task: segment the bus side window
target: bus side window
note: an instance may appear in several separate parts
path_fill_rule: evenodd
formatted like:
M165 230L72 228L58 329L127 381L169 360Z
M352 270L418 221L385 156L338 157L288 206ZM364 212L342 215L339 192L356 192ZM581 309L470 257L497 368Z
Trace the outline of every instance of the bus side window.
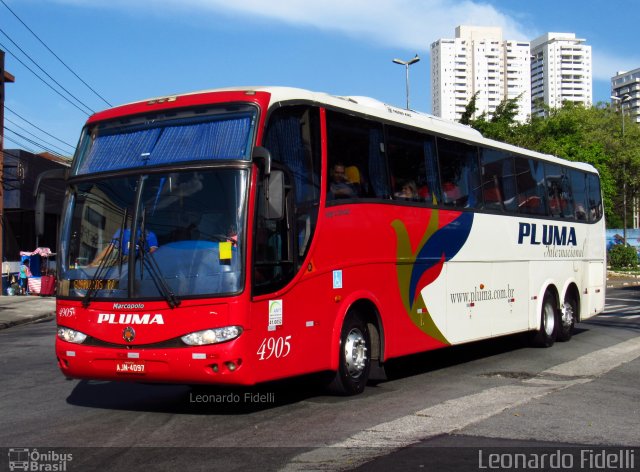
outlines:
M571 183L572 192L574 200L574 216L577 221L587 221L588 218L587 211L588 204L587 199L588 186L587 188L587 174L577 169L570 169L569 172Z
M274 220L267 218L264 207L264 175L260 178L254 242L253 294L257 295L277 290L289 283L304 261L309 249L316 225L320 195L320 120L318 108L298 105L279 108L273 112L269 118L263 143L270 152L272 159L272 169L279 169L284 171L286 196L284 219Z
M481 154L482 176L482 193L485 209L502 211L506 209L512 211L515 209L515 179L513 167L513 158L508 153L498 150L486 148L481 148Z
M316 107L296 106L283 107L273 112L269 120L264 140L264 145L270 152L273 160L284 166L291 178L294 199L293 212L292 250L297 254L296 261L296 269L300 268L308 251L316 226L320 196L320 120L319 111Z
M533 159L521 157L515 157L515 164L516 184L518 212L524 214L543 215L547 215L546 204L546 194L544 184L544 175L542 162Z
M328 110L326 111L327 123L328 180L326 184L328 201L341 199L376 198L383 199L389 197L390 193L388 186L382 127L379 123ZM336 167L340 167L340 172L344 171L344 177L340 176L339 181L332 181ZM342 192L332 191L332 183L344 187Z
M595 222L601 219L603 215L602 198L599 179L597 175L593 174L588 174L588 218L590 222Z
M443 196L443 202L445 206L451 206L469 208L479 208L482 204L482 200L478 164L478 148L461 142L452 141L442 138L438 138L438 156Z
M571 190L568 177L565 173L566 169L559 165L546 162L544 166L545 170L545 180L549 205L550 215L554 217L569 218L573 218L573 206Z
M434 205L439 201L437 164L435 156L435 138L430 135L387 125L387 143L388 147L387 154L391 176L394 199L427 202Z

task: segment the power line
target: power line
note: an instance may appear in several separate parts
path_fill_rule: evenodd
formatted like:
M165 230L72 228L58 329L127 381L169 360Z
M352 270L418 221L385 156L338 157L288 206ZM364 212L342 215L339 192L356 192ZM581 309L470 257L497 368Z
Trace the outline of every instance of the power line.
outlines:
M52 86L45 80L34 71L19 58L7 48L0 41L0 46L7 52L13 56L13 57L38 78L46 85L68 102L76 108L85 114L90 116L90 113L88 113L73 102L59 91Z
M35 155L37 153L36 151L13 139L8 136L4 135L4 139L12 142L21 148ZM7 152L3 150L2 152L3 156L7 155L8 153Z
M75 149L75 146L67 142L62 140L42 129L25 118L13 110L5 104L5 109L15 115L22 120L40 131L54 139L74 149Z
M59 57L42 41L34 31L30 29L11 8L6 4L4 0L0 0L0 1L25 28L30 31L33 36L55 57L79 80L97 96L110 107L114 106L105 99L81 78Z
M87 105L74 95L55 79L48 73L28 54L6 33L0 28L0 32L15 46L39 69L57 85L80 104L89 110L90 112L95 113L93 109Z
M68 152L54 144L51 143L45 140L34 134L17 123L10 119L5 117L5 121L6 121L14 125L31 136L36 139L38 139L42 142L64 153Z
M44 150L62 158L66 157L51 149L34 140L31 139L5 126L4 128L5 130L10 132L24 140Z
M59 157L64 158L64 156L51 149L44 146L40 143L25 136L5 126L3 130L8 131L14 134L20 138L35 146Z

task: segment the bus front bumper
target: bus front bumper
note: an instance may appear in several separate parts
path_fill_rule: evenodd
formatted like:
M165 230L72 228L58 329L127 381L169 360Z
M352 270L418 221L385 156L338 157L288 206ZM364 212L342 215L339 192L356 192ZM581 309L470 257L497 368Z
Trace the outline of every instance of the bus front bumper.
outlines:
M87 346L66 342L59 339L56 342L56 352L59 368L67 378L118 381L131 381L161 383L192 384L250 385L255 384L237 345L238 340L217 345L156 349L136 349L135 346L118 348Z

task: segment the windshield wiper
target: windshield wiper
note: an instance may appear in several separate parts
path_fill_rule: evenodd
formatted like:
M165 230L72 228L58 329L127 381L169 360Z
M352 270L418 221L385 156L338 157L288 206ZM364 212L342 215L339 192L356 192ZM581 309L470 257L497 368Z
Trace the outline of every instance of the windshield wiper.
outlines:
M105 253L100 262L94 275L90 280L89 287L86 294L84 296L82 301L82 305L85 309L89 306L92 297L96 294L98 290L96 282L101 279L103 275L107 272L107 267L113 260L112 256L114 253L114 245L112 241L109 245Z
M123 251L122 244L124 240L124 236L125 226L128 214L127 208L125 210L121 222L119 236L118 238L113 238L109 244L103 257L102 257L94 275L91 279L89 285L87 292L83 298L82 303L83 307L87 308L91 302L91 298L96 295L98 290L96 281L101 279L104 273L106 273L106 268L112 261L112 255L117 244L119 251L119 270L121 270L123 255Z
M167 284L157 263L153 254L148 246L146 230L146 207L142 214L141 228L139 237L140 257L140 278L143 279L143 269L145 266L158 291L164 297L170 308L174 308L180 305L181 301L173 292Z

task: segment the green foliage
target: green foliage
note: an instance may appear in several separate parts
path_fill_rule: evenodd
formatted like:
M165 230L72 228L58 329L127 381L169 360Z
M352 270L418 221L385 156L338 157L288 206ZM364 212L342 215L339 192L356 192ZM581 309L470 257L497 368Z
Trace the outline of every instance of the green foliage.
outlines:
M640 196L640 128L626 115L624 122L624 136L622 132L622 117L619 111L607 104L599 104L589 108L570 102L565 102L561 108L555 109L544 107L544 116L532 116L524 125L515 121L518 99L511 99L501 103L490 118L484 114L477 118L470 120L469 124L487 137L569 160L589 163L599 171L601 178L607 227L623 227L623 194L622 189L626 187L627 212L631 212L631 202Z
M506 142L510 142L514 137L519 124L515 121L518 111L518 102L522 96L519 96L511 99L503 100L496 108L495 112L488 119L486 112L475 119L471 119L468 124L479 131L486 137L497 140ZM474 114L477 109L476 104L477 92L467 106L465 113L472 107Z
M461 116L459 122L466 125L471 125L474 115L477 110L476 104L479 91L473 95L473 96L467 105L466 104L465 110Z
M636 268L638 265L638 258L636 249L630 246L625 246L621 244L612 246L608 253L608 263L613 269L630 268Z

